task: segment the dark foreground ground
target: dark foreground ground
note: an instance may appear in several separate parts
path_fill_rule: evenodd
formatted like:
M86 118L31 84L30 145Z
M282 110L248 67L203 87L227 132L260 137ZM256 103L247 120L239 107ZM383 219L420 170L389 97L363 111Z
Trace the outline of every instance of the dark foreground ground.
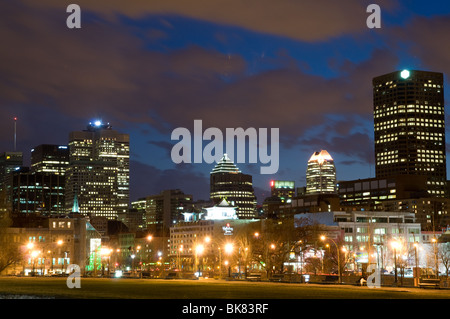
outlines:
M450 299L450 289L430 289L391 287L372 288L347 285L294 284L284 283L231 281L208 279L192 280L134 279L84 278L80 280L80 288L68 288L66 278L12 277L0 277L0 298L6 299L29 298L74 299Z

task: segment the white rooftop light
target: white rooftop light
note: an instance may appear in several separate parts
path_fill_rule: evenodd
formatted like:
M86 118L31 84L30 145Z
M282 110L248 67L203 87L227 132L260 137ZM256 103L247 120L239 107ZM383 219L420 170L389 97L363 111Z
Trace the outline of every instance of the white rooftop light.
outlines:
M402 75L400 76L404 79L407 79L410 75L410 71L406 70L403 70L400 75Z

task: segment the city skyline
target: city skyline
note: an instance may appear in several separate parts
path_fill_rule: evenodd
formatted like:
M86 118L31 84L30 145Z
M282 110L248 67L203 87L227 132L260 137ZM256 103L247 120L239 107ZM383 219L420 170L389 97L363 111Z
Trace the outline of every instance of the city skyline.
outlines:
M13 118L17 116L17 149L24 152L25 164L29 165L30 149L41 144L66 144L68 132L77 130L88 122L98 118L109 122L118 130L130 134L131 199L135 200L150 194L157 194L163 189L178 188L193 194L195 199L207 199L209 191L209 173L214 164L174 165L170 159L170 130L180 126L190 128L194 119L202 119L206 127L280 127L280 170L276 175L259 175L259 165L239 164L241 171L252 176L258 203L270 196L270 180L295 180L297 186L305 185L307 160L311 152L326 149L334 156L338 180L375 177L372 106L372 78L397 70L412 69L449 73L445 42L450 10L449 5L433 1L425 5L419 1L381 1L382 29L368 29L365 24L367 3L351 1L340 7L330 2L301 4L288 14L282 4L263 3L261 12L250 17L237 2L229 4L220 17L214 14L214 9L195 12L195 3L190 6L179 4L152 4L123 7L119 4L96 5L80 0L83 17L81 30L68 30L65 26L65 5L49 0L38 5L28 1L6 2L3 22L13 26L5 30L6 50L2 51L2 80L4 84L0 98L2 117L0 150L13 151ZM264 20L264 11L286 13L285 19ZM22 17L28 21L23 28L15 28L23 23ZM449 85L445 76L444 87Z

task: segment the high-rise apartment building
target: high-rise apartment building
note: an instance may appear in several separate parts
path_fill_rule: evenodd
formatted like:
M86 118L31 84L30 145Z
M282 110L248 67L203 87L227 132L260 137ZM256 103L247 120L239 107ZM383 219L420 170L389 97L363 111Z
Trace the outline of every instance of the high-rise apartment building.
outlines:
M93 216L103 216L109 219L117 219L119 213L127 213L129 202L129 135L121 133L112 129L111 125L97 121L88 125L86 130L71 132L69 136L69 165L66 172L66 209L69 213L72 209L74 200L78 200L79 213L84 214L89 214Z
M213 169L210 175L210 198L215 204L219 204L224 198L233 206L237 206L237 215L239 219L251 219L256 217L256 198L253 187L251 175L243 174L230 159L225 153L222 158Z
M395 175L422 175L427 177L427 190L430 196L441 197L446 196L446 156L443 73L412 70L402 70L376 77L373 80L374 125L375 137L375 156L376 178L383 178Z
M336 176L336 171L333 158L330 155L326 150L322 150L319 152L315 152L308 161L306 173L306 195L315 194L329 194L336 193L337 189Z

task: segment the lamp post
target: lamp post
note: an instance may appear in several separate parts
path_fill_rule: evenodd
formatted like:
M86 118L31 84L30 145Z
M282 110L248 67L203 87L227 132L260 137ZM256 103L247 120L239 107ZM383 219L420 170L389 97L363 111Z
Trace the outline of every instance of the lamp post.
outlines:
M394 285L397 285L398 281L397 264L397 251L400 247L400 243L396 240L391 243L394 253Z
M200 260L199 256L201 256L204 251L204 246L202 244L198 244L200 245L197 245L195 250L197 262L198 262L198 277L200 277L202 275L200 267Z
M234 244L228 243L225 246L225 251L230 257L232 253L234 248L233 245ZM228 263L228 277L231 277L231 263L226 262Z
M40 252L35 250L31 252L31 254L33 265L32 272L32 276L35 276L35 262L36 258L39 254Z
M414 278L414 286L418 286L419 278L420 278L418 264L418 242L416 242L412 245L414 246L415 256L415 271L413 272Z
M181 271L182 266L181 265L181 255L183 251L183 246L182 244L178 250L178 264L177 266L180 271Z
M108 269L108 278L110 275L110 258L112 251L113 250L108 248L104 247L106 248L101 248L100 254L101 252L101 258L103 259L107 259L108 261L107 265ZM102 276L104 276L104 269L103 260L102 263Z
M323 242L324 241L328 239L335 245L337 252L338 266L338 270L339 282L341 285L342 281L341 271L340 262L340 251L338 246L334 240L330 238L326 238L325 236L321 236L320 238Z
M438 265L437 250L437 241L436 237L434 237L432 238L434 254L435 264L435 274L436 278L439 278L439 269Z

